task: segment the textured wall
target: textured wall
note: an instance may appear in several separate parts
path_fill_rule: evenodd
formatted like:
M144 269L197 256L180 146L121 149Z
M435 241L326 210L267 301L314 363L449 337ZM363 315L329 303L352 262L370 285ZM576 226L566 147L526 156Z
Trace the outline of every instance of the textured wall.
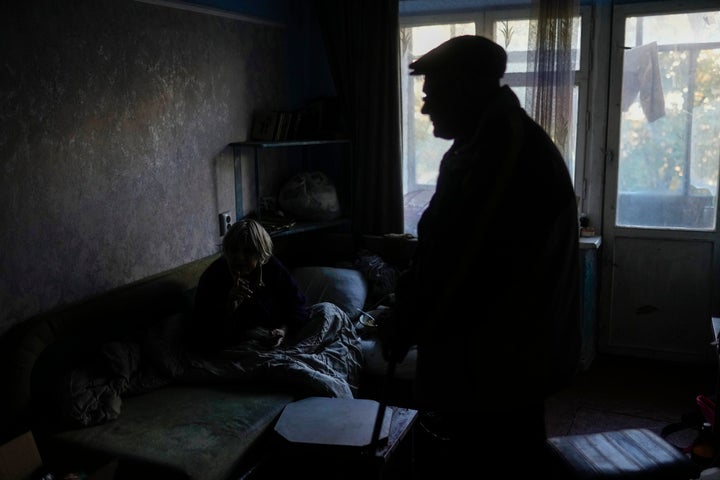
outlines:
M286 33L283 27L253 23L128 0L80 0L65 2L34 0L0 8L0 226L0 334L25 317L152 275L219 251L218 211L233 210L232 155L226 144L245 139L252 111L257 108L282 108L286 90Z

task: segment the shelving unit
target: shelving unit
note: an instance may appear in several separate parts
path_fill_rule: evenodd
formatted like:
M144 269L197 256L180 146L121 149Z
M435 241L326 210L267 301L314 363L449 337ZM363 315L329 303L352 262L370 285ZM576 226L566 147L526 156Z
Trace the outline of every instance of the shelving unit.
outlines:
M339 160L345 162L342 169L344 178L341 186L336 184L338 191L338 196L341 201L342 217L331 221L316 222L296 221L291 227L275 231L270 231L271 236L275 237L327 228L349 226L352 212L352 170L350 146L350 141L346 139L333 139L329 140L303 140L281 141L250 141L234 142L229 145L233 148L235 169L235 181L236 215L237 219L243 216L244 210L242 200L243 196L241 170L241 157L243 150L252 150L252 155L255 192L255 217L262 222L263 216L261 205L260 182L261 170L260 165L262 152L271 149L302 149L303 163L307 169L311 163L307 158L307 149L335 145L344 145L346 149L345 158Z

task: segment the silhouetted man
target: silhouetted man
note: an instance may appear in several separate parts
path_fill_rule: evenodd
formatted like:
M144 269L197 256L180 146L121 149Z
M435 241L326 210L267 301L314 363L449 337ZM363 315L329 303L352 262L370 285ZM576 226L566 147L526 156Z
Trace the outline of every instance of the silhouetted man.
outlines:
M568 384L576 372L580 350L578 228L576 199L570 175L560 152L545 131L526 114L510 87L499 85L507 64L505 49L481 36L460 36L447 41L410 64L411 75L424 75L422 113L430 116L436 137L454 140L441 162L435 193L418 224L418 247L411 269L403 275L396 292L397 303L382 333L386 358L401 360L411 345L417 343L417 404L424 413L424 424L445 441L448 458L438 460L438 473L457 468L458 472L477 472L498 465L538 474L543 469L545 433L545 398Z

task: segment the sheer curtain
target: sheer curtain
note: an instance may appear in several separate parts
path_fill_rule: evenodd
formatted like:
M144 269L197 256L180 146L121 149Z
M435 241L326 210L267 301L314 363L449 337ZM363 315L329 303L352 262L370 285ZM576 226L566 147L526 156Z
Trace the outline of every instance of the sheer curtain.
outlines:
M530 78L529 87L526 92L526 105L529 113L550 135L564 156L568 158L570 146L569 127L572 118L574 75L574 61L572 53L573 19L578 13L578 0L533 0L533 9L530 30L527 61Z

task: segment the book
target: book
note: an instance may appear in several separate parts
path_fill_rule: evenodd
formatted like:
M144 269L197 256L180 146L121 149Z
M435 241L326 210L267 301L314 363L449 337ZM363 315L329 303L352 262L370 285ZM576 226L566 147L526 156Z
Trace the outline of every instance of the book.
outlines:
M275 141L283 141L288 139L289 127L290 126L291 112L283 111L278 112L278 125L275 137Z
M251 131L251 140L262 141L270 141L277 140L279 122L280 120L280 112L271 110L261 110L254 112L253 117Z

